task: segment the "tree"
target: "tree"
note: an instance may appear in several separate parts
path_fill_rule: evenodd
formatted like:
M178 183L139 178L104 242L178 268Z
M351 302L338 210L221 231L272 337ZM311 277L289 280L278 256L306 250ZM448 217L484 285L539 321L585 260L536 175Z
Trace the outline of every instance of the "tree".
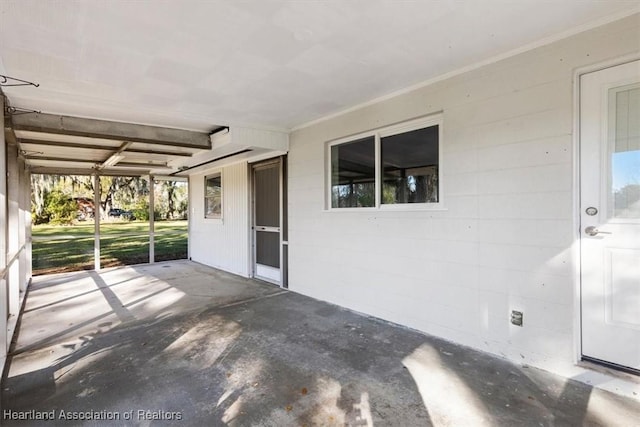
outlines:
M109 176L107 177L100 177L100 203L102 216L107 215L110 210L115 207L130 207L136 203L138 198L148 196L149 189L147 180L140 177L122 177L118 176L114 177ZM87 191L91 194L94 194L94 179L90 176L74 176L70 178L74 189Z
M60 190L55 189L47 194L45 211L50 223L60 225L67 225L72 224L76 217L78 209L77 202Z
M174 213L176 209L175 205L177 200L176 199L177 194L176 193L176 187L174 181L164 181L162 187L167 196L167 218L173 218Z
M140 220L148 220L149 192L151 188L148 179L141 177L109 177L101 176L100 181L100 199L95 207L101 206L101 216L106 217L111 209L118 208L134 211L134 216ZM80 176L48 175L34 174L32 178L32 216L35 224L46 223L51 219L49 215L45 210L48 194L55 189L71 198L84 198L93 200L94 194L94 176ZM161 219L186 218L187 210L187 187L185 182L163 181L154 185L156 197L154 218ZM62 201L58 194L56 200Z
M31 184L32 194L31 192L32 205L31 210L34 223L37 224L44 222L48 222L48 217L45 212L46 203L48 195L61 180L61 176L57 175L47 175L35 174L31 176Z

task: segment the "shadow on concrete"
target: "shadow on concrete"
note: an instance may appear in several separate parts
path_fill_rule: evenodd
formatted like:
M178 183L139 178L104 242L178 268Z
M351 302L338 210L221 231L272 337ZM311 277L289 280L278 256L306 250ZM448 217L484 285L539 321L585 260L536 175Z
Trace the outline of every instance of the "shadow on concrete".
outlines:
M463 425L538 425L629 424L640 411L640 404L536 369L517 366L504 360L287 291L228 275L189 262L177 267L154 266L140 267L132 272L143 275L156 286L139 287L144 296L123 287L141 286L137 279L102 273L74 289L81 293L94 286L106 312L88 317L91 333L70 335L68 330L53 330L52 336L20 343L21 350L13 355L2 389L3 409L14 411L60 411L101 415L105 411L122 416L134 410L133 419L79 423L93 425L175 425L179 415L182 425ZM43 328L43 318L55 305L36 300L37 315L23 325L27 337L29 328ZM170 285L176 296L170 306L151 304L158 291ZM43 425L38 421L5 421L3 425ZM67 303L71 296L64 292L48 296ZM173 418L150 421L146 417Z
M133 321L86 339L68 355L45 367L7 378L4 385L3 398L5 409L67 412L108 411L122 414L133 409L165 413L178 412L189 425L233 424L246 425L266 424L271 425L367 425L367 420L401 419L404 425L423 425L429 422L410 377L399 362L402 351L393 350L394 358L389 358L384 347L362 353L366 345L350 346L353 340L370 341L366 333L368 325L348 321L330 328L310 326L309 320L316 320L313 311L305 314L306 320L293 315L300 310L283 311L286 306L317 302L289 293L201 311L146 321ZM346 311L340 311L340 317L358 317Z

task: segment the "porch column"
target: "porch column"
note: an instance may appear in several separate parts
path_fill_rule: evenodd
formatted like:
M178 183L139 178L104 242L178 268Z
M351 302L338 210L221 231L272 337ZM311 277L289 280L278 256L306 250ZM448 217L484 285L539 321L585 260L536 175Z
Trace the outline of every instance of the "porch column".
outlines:
M192 219L194 216L194 210L193 206L195 206L193 201L192 192L192 179L190 175L187 179L187 226L188 230L187 239L187 259L191 261L191 256L192 252L191 248L192 234Z
M101 198L100 189L100 178L99 174L94 174L93 178L94 178L94 270L100 270L101 266L100 259L100 221L101 211L100 196Z
M150 186L149 195L149 263L155 263L155 234L154 226L155 198L155 189L154 176L149 174L149 188Z
M26 213L27 209L25 197L27 185L26 187L25 177L26 165L23 158L18 158L18 215L18 241L19 253L17 262L19 266L19 293L25 293L28 283L26 263Z
M24 171L24 182L25 184L23 189L25 204L25 210L24 214L25 218L25 244L26 274L27 281L30 282L32 278L32 262L33 258L32 247L32 228L31 205L31 173L28 167Z
M8 347L7 327L8 309L8 286L6 266L7 257L7 236L8 232L7 219L7 202L6 195L7 191L6 150L6 144L4 130L0 134L0 273L1 271L0 280L0 362L4 363ZM4 96L0 90L0 107L1 111L5 112Z
M18 315L19 311L20 267L19 264L19 252L20 248L19 239L19 200L20 196L18 156L18 149L16 144L8 144L6 153L7 161L7 202L8 206L7 213L7 238L8 288L9 316Z

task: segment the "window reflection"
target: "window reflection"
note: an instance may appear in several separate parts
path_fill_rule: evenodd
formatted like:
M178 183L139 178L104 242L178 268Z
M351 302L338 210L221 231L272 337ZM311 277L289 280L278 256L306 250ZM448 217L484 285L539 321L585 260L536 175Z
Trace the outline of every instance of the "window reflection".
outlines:
M614 218L631 218L640 219L640 89L636 84L630 87L610 89L609 95L612 107L610 111L610 123L614 124L609 129L609 134L611 150L611 184L610 188L613 208L611 213Z
M222 191L221 174L205 178L205 218L221 218L222 212Z
M613 201L614 209L613 216L616 218L640 218L640 150L635 150L616 153L612 154L613 188Z
M351 142L332 146L331 151L331 162L332 174L331 178L332 198L332 208L357 207L375 207L375 138L372 136Z
M437 125L425 128L381 138L381 153L383 177L381 200L382 204L411 203L438 203L438 166L439 159L438 146L439 130Z

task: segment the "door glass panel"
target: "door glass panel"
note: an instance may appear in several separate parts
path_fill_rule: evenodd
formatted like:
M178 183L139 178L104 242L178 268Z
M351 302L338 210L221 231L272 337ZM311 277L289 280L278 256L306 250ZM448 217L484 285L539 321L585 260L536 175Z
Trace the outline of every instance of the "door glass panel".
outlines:
M280 260L279 247L280 241L279 233L275 232L270 232L256 231L256 263L276 268L280 268Z
M256 226L275 227L280 227L279 185L279 165L275 165L267 168L255 169L255 216Z
M610 166L611 173L609 190L610 204L610 215L615 218L626 219L640 219L640 86L635 85L628 87L609 89L609 140L611 149Z

